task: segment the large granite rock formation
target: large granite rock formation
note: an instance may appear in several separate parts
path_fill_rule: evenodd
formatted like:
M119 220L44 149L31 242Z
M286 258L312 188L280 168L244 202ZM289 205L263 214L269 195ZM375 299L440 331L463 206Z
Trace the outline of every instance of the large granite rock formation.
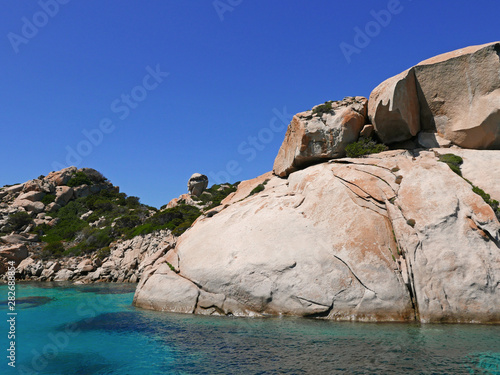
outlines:
M363 97L346 98L341 101L327 102L321 105L316 106L311 110L295 115L288 127L284 141L275 160L273 170L276 175L284 177L292 172L322 161L345 156L345 147L350 143L357 141L361 130L366 122L367 110L367 99Z
M368 115L383 143L392 143L406 140L414 136L420 131L433 132L461 147L477 149L500 149L500 42L482 45L470 47L443 54L424 61L397 76L390 78L374 89L370 96Z
M166 254L171 260L168 267L158 265L156 272L145 273L136 293L134 305L146 308L204 314L262 315L275 314L324 317L330 319L380 321L405 321L417 319L423 322L500 322L500 225L493 211L462 177L455 174L430 151L414 155L404 151L390 151L361 159L342 159L317 165L291 174L286 181L273 176L265 186L265 190L241 200L241 194L228 197L224 203L226 207L213 217L201 219L181 237L176 248ZM477 163L472 150L467 156L467 164L478 166L481 170L470 176L473 182L492 167ZM240 184L242 189L261 184L263 177ZM500 152L490 151L489 160L499 160Z
M359 97L348 102L330 102L294 116L273 167L274 176L270 173L240 184L238 190L224 200L216 215L199 218L193 226L165 256L165 264L157 264L145 273L136 292L133 304L144 308L201 314L236 315L258 315L277 314L321 317L341 320L500 323L500 212L497 208L499 197L500 151L462 150L452 144L468 148L500 148L500 42L451 52L423 62L378 86L369 97L368 114L379 139L388 144L415 139L425 148L452 146L447 151L463 158L460 176L441 160L443 148L427 151L421 149L389 151L359 159L343 158L345 146L361 137L369 137L370 128L360 131L365 123L366 100Z

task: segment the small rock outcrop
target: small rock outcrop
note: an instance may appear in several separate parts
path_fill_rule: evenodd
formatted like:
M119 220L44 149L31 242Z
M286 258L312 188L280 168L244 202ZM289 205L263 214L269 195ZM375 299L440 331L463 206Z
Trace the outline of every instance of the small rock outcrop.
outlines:
M386 144L408 140L420 131L433 133L458 146L473 149L500 149L500 41L478 46L474 46L443 54L424 61L404 72L381 83L370 95L368 115L380 138Z
M27 246L23 243L19 243L17 244L0 246L0 274L5 273L9 267L8 262L13 261L16 265L28 257L28 251Z
M188 189L190 195L199 196L203 193L203 192L208 186L208 176L197 173L194 173L190 178L187 185Z
M357 141L358 137L366 122L367 110L367 99L363 97L353 97L338 101L331 101L321 105L315 106L312 110L300 113L294 116L288 127L285 137L274 163L273 170L276 175L284 177L297 170L322 161L345 156L345 147L350 143Z

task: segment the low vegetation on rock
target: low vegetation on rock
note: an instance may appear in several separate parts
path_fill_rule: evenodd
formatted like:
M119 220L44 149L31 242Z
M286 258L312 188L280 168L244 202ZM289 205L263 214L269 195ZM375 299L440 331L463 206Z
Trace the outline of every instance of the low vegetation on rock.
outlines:
M388 148L386 145L378 143L372 139L367 138L365 139L360 139L359 141L351 143L352 144L347 145L346 149L346 153L347 157L355 158L370 154L379 153L387 150Z
M171 230L174 235L180 235L191 226L194 221L203 213L199 208L187 204L181 200L177 206L156 212L154 215L145 220L143 224L137 226L131 229L127 234L129 238L140 235L151 233L158 230L167 229Z
M490 205L498 219L500 220L500 212L499 201L492 199L490 195L467 179L463 178L472 186L472 191L482 197L485 202ZM463 164L463 160L460 156L453 154L444 154L439 156L439 161L446 163L450 168L455 173L462 177L461 165Z
M321 115L324 113L329 113L332 109L332 105L333 101L328 101L323 104L317 106L311 111L315 114Z
M460 176L462 176L461 167L463 163L463 159L461 157L454 154L444 154L439 156L439 161L446 163L450 168L451 170Z
M202 208L206 211L216 207L220 205L222 200L232 193L236 191L239 184L239 182L235 182L237 183L231 184L226 183L221 185L215 184L210 188L204 191L199 197L194 196L190 197L195 201L200 202L204 207Z
M44 260L55 258L58 258L64 255L65 251L65 248L62 242L63 241L56 241L54 242L48 243L43 249L40 254L40 258Z
M33 220L29 214L23 211L20 211L13 214L9 215L6 228L3 233L20 230L22 228L32 223L34 221Z
M75 187L83 185L92 185L92 181L90 179L85 173L81 172L76 172L72 178L68 181L67 186L71 187Z
M496 200L492 199L490 195L485 192L480 188L474 185L469 181L467 180L472 186L473 188L473 192L481 196L486 203L491 206L496 215L500 222L500 211L499 202Z
M250 192L248 196L251 196L260 192L264 190L265 190L265 186L268 182L270 180L266 179L264 182L258 185Z

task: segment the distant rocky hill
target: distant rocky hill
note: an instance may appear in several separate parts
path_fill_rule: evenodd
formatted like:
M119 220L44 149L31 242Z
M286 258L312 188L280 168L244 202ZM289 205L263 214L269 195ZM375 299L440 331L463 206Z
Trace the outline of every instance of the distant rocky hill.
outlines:
M199 184L200 174L188 182L195 195L187 194L170 202L159 210L140 203L139 198L120 193L118 187L114 186L98 171L91 169L70 167L24 183L0 188L0 274L5 274L7 261L14 260L17 265L17 277L21 279L47 281L79 280L83 282L106 281L138 281L142 274L143 267L156 259L175 244L176 238L191 226L198 217L213 210L223 198L236 189L232 184L207 188L208 178Z
M200 217L165 255L165 261L155 263L144 272L135 294L134 305L148 309L210 315L292 315L341 320L500 323L500 135L500 42L466 48L427 60L379 85L368 98L350 97L337 101L328 101L294 117L274 163L273 171L239 185L237 191L227 197L216 215Z

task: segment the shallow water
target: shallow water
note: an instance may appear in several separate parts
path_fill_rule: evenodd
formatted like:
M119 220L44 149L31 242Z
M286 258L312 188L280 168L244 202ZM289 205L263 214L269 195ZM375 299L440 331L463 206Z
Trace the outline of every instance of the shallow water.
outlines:
M209 317L144 311L131 306L135 284L108 284L85 286L66 284L31 283L17 285L16 348L16 368L9 367L7 358L0 359L0 374L164 374L430 374L500 374L500 326L472 325L435 325L350 323L288 318L249 319L222 317ZM3 352L8 350L7 287L3 284L0 288L0 311L4 322L1 340Z

